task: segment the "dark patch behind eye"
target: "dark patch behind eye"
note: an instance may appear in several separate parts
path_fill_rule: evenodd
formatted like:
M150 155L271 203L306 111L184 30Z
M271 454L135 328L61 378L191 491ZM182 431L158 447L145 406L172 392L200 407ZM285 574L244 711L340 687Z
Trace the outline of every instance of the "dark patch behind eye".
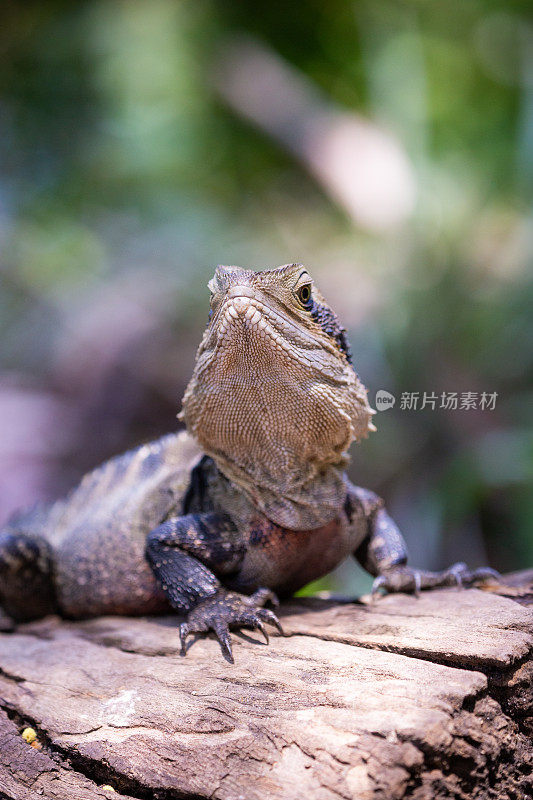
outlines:
M336 341L338 346L344 353L349 363L352 364L352 355L350 347L346 337L346 331L341 325L335 313L328 307L315 302L311 314L312 318L317 322L325 333Z

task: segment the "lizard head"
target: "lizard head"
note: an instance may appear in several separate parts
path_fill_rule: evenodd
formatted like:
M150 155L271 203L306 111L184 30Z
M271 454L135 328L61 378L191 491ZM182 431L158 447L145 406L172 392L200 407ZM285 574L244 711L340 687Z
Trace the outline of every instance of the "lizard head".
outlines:
M209 321L198 351L193 375L184 396L181 417L206 452L213 457L223 473L253 493L268 485L280 495L312 481L320 481L330 467L344 468L347 462L346 453L352 440L364 438L374 428L366 391L353 368L345 331L304 267L298 263L271 270L256 272L235 267L218 267L212 280L208 284L211 294Z

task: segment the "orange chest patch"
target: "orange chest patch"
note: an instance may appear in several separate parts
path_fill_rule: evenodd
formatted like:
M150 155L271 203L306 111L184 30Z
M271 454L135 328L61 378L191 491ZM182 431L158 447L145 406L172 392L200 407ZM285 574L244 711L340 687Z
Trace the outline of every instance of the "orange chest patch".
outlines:
M252 522L248 537L246 554L241 568L240 577L243 582L250 585L267 586L283 594L290 594L306 584L327 574L346 558L353 549L347 517L343 514L318 529L297 531L281 527L265 517L259 517Z

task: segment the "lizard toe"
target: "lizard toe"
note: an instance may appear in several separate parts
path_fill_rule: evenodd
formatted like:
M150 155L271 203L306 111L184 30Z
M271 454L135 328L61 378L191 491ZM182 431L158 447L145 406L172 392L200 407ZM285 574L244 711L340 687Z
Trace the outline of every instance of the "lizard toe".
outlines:
M481 567L483 568L478 568L472 571L471 575L473 583L496 582L501 581L501 575L498 571L488 567Z
M278 618L272 610L262 608L257 610L257 615L262 621L270 623L274 627L276 628L281 635L284 635L284 631Z
M230 635L230 629L247 628L260 631L268 645L269 641L266 623L270 624L283 634L282 627L273 611L256 606L268 601L273 602L278 598L269 590L260 590L250 597L221 589L215 595L200 602L189 614L186 622L180 625L180 638L182 646L182 652L186 652L186 640L188 635L192 633L202 633L213 631L218 639L224 656L232 664L233 658Z
M179 632L181 647L181 654L184 655L186 654L186 643L187 637L190 632L189 627L187 623L182 623L179 627Z
M445 587L469 587L490 580L498 580L499 574L490 568L481 568L471 571L464 562L458 562L447 569L439 572L433 572L415 569L404 565L399 565L386 571L375 579L372 589L372 597L376 597L383 591L391 593L414 593L417 597L422 589Z
M249 599L254 606L264 606L268 601L275 607L279 607L279 600L276 594L272 590L263 587L258 589L255 593L251 595Z
M467 566L464 562L459 562L452 565L447 571L452 580L454 581L458 588L462 588L468 584L470 572Z
M488 567L483 567L472 570L469 569L465 563L459 562L448 569L449 574L455 578L457 585L464 587L474 586L479 583L483 583L489 581L497 581L501 578L500 573Z
M258 612L252 611L248 611L240 615L240 617L233 622L233 627L244 627L253 630L260 630L267 644L269 643L269 638L268 633L264 624L260 618Z
M422 587L422 575L421 571L404 565L400 565L387 571L380 575L374 580L371 592L371 596L375 598L383 592L392 593L411 593L417 596L420 592Z
M386 575L378 575L373 582L371 590L371 598L376 599L381 596L381 594L389 589L388 583Z
M229 663L233 664L234 660L231 643L229 628L228 624L220 620L213 623L213 628L214 632L219 642L223 656Z

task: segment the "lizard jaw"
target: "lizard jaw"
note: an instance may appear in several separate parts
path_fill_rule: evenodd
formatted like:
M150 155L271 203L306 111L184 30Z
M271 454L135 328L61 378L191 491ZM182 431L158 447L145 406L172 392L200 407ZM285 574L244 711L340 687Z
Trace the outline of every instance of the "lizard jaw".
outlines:
M336 358L332 358L322 341L318 346L316 339L303 329L298 328L287 316L272 308L257 297L235 291L236 286L221 308L218 316L217 325L213 327L213 336L217 337L213 355L218 358L224 355L224 351L231 351L234 357L236 349L243 351L247 341L255 344L256 351L262 350L270 363L274 354L284 362L292 363L297 362L306 370L327 375L329 380L333 379L342 384L347 382L345 366Z

